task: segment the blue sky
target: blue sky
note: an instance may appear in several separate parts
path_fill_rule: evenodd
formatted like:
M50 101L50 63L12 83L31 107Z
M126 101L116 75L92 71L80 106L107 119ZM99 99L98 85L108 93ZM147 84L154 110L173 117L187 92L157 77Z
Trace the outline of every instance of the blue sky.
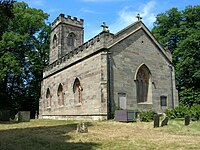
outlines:
M50 15L48 22L52 22L60 13L74 17L84 19L85 41L93 37L97 34L102 30L100 26L104 21L109 26L109 30L113 33L115 33L119 31L125 27L136 21L136 16L139 12L142 18L142 20L149 29L153 28L153 23L157 14L162 13L172 8L172 7L176 7L180 10L184 9L187 6L192 5L192 6L200 4L200 0L55 0L18 0L18 2L23 1L27 3L31 7L41 9Z

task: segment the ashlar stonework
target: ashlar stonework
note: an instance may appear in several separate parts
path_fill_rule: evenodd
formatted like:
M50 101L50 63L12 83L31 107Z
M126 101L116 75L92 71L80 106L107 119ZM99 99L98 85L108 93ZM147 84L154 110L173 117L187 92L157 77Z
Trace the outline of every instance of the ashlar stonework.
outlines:
M162 48L144 24L139 20L115 34L110 33L105 23L102 25L103 31L85 43L83 41L84 34L83 29L84 19L79 20L75 17L67 16L60 14L51 25L51 36L49 64L44 70L43 75L43 79L41 85L41 95L39 107L39 118L62 119L80 119L103 120L111 118L116 108L120 108L128 110L141 111L153 110L159 113L163 112L168 108L173 108L178 105L178 94L175 85L174 69L172 65L172 57L170 52Z

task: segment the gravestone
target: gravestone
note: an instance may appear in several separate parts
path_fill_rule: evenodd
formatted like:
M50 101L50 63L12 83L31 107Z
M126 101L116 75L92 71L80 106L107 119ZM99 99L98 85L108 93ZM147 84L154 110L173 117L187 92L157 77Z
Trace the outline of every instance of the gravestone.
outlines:
M0 110L0 121L9 121L10 117L10 111L8 110Z
M186 115L185 118L185 126L189 125L190 123L190 116Z
M38 118L39 114L37 110L35 113L35 119L38 119L39 117Z
M159 127L159 116L160 115L156 114L154 116L154 128Z
M14 121L18 121L18 113L16 114L14 119L16 120Z
M84 122L80 122L82 123L77 124L77 132L80 133L87 133L88 131L87 123L86 125Z
M169 117L167 116L165 116L161 123L161 127L168 125Z
M30 122L30 111L19 111L18 114L18 122Z

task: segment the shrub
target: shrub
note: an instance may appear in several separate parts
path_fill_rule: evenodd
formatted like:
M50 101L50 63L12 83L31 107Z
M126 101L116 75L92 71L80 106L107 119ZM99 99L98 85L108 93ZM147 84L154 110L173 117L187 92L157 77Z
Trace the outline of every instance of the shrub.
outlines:
M174 109L167 109L165 112L167 116L171 119L179 118L183 118L186 116L184 115L189 115L190 114L189 111L189 107L188 107L184 105L180 105Z
M193 120L199 120L200 118L200 105L193 105L190 109L190 116L192 119Z
M166 112L165 112L167 116L171 119L179 118L183 118L187 115L189 115L192 119L193 120L199 120L200 118L200 105L194 105L190 107L189 106L181 105L172 110L166 110Z
M140 114L140 120L144 122L149 122L153 120L154 114L157 114L153 111L146 111L144 112L140 112L139 116Z

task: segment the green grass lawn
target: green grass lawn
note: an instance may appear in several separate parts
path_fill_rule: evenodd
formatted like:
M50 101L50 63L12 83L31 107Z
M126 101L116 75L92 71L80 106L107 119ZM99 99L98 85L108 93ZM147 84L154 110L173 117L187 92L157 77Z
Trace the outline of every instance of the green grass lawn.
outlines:
M112 121L95 121L89 122L88 133L77 133L76 128L78 121L45 120L31 120L30 122L20 123L8 122L4 123L0 122L0 150L66 150L70 149L75 150L84 150L101 149L110 150L114 149L119 150L130 150L153 150L160 149L164 150L169 149L183 150L200 149L200 122L193 122L188 126L184 126L183 121L170 120L168 126L157 128L153 128L153 122L147 123L142 122L128 123L123 123Z

